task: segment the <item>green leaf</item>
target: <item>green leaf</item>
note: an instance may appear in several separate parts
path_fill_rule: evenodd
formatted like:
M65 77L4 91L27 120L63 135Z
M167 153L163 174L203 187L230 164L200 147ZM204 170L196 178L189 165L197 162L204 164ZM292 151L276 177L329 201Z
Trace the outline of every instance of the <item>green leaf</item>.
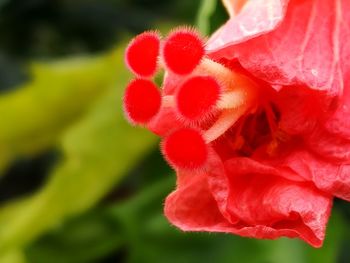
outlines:
M40 239L39 241L30 246L27 252L28 261L38 263L81 263L92 262L98 259L102 256L106 255L121 247L124 243L124 241L118 232L119 228L106 211L101 209L96 209L71 221L63 227L59 228Z
M25 256L22 252L23 251L17 250L12 250L14 251L9 251L7 254L0 256L0 262L3 263L25 263L27 262Z
M59 137L66 128L83 115L92 104L114 83L116 83L117 76L116 72L117 66L115 54L116 53L112 52L101 56L93 57L82 57L70 59L66 59L58 62L44 63L35 63L30 67L32 74L32 81L20 87L14 91L0 96L0 114L1 118L0 139L0 171L5 169L7 164L14 158L21 155L34 154L47 148L57 143Z
M209 35L211 31L210 24L210 19L211 17L214 13L216 9L217 4L217 0L202 0L199 9L197 16L197 21L196 23L198 28L203 35Z
M129 76L122 65L123 55L121 49L117 58L119 67L112 68L118 79L117 87L110 87L92 109L81 120L65 131L60 141L63 155L62 161L52 172L49 180L43 189L34 195L16 203L10 204L0 209L0 254L26 245L51 228L60 224L67 219L85 211L98 202L111 188L115 186L137 161L155 145L156 137L144 129L133 127L125 121L121 106L122 102L122 94ZM79 75L80 83L87 85L90 78L88 75ZM77 104L83 99L75 94L73 99ZM107 88L100 86L102 90Z
M134 191L138 192L134 197L124 202L118 202L117 205L112 205L102 208L96 208L84 214L74 218L58 228L50 232L26 249L26 253L29 262L42 263L75 263L100 262L100 259L111 253L119 248L123 248L127 245L129 238L129 229L124 228L124 222L128 222L128 215L140 211L139 218L146 218L158 212L161 207L161 202L154 205L154 201L162 198L170 191L174 184L175 176L168 176L170 169L165 163L158 149L156 149L138 164L137 176L130 176L126 181L124 186L120 186L122 192L124 192L125 184L129 186L127 191ZM137 190L141 187L141 193ZM132 189L129 184L132 182Z

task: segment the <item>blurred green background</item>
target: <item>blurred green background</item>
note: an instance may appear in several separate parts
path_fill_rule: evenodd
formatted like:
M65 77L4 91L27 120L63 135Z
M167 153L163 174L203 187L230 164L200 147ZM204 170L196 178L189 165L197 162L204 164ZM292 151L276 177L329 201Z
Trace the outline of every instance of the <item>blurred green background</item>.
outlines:
M179 263L199 263L212 262L225 263L244 262L263 263L350 262L350 227L350 205L337 199L328 229L325 245L322 249L314 249L298 240L281 239L273 241L252 240L231 235L202 233L184 233L169 225L162 213L162 207L165 196L175 187L175 176L159 154L157 137L145 130L129 126L123 116L121 102L124 87L131 77L124 66L123 55L125 46L131 37L147 29L159 29L165 33L172 27L185 24L196 26L207 36L228 18L220 2L211 0L0 0L0 263L104 263L115 262L156 263L160 262Z

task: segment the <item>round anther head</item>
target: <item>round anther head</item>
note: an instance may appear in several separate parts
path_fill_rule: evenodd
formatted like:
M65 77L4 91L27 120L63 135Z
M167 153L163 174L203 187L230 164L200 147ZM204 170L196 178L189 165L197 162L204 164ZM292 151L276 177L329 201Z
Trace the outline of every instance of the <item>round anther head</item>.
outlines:
M161 104L161 95L159 90L157 86L152 82L148 80L144 79L135 79L127 86L124 97L124 109L127 116L130 122L136 124L144 124L149 122L158 112L160 108Z
M162 150L166 160L167 160L170 165L176 168L188 170L198 169L204 166L208 158L208 147L204 139L199 131L189 128L184 128L178 130L174 132L164 139L162 146Z
M189 121L199 121L203 119L215 109L217 103L220 97L221 93L221 87L218 83L213 77L209 76L196 76L191 78L184 82L177 92L176 99L177 109L180 115L184 118Z
M185 75L191 73L200 62L203 57L205 53L204 44L202 40L198 34L194 30L181 28L180 29L173 31L168 37L164 44L163 51L163 58L166 65L168 69L177 74L181 75Z
M132 72L138 76L147 78L153 76L156 72L157 68L157 64L160 48L160 39L159 35L155 32L144 32L133 39L128 46L126 50L125 56L125 60L128 67Z

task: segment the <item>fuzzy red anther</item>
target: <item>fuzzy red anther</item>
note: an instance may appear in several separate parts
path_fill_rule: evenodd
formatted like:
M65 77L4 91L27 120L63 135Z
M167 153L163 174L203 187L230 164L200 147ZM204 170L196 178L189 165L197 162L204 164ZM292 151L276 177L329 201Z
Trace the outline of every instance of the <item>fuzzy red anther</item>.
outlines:
M200 120L204 118L211 113L220 97L221 91L221 87L218 83L213 77L209 76L196 76L189 79L185 82L182 85L179 89L176 97L177 109L180 115L187 120L192 121L196 121Z
M204 166L208 158L208 147L204 139L199 131L189 128L183 128L174 132L164 139L162 146L163 153L165 157L169 164L177 168L188 170L196 169L200 168Z
M204 44L202 40L198 34L193 30L184 28L180 28L172 32L168 37L164 45L163 52L163 58L166 65L171 71L177 74L183 75L191 73L200 62L203 57L205 53Z
M157 86L152 82L148 80L142 79L135 79L127 86L124 97L124 107L126 114L128 118L131 123L140 124L144 124L150 121L154 115L156 115L160 108L161 104L161 95L159 90Z
M160 36L155 32L144 32L133 39L128 46L126 50L125 56L125 60L128 67L132 72L141 77L152 77L156 73L157 67L157 63L159 54L160 46Z

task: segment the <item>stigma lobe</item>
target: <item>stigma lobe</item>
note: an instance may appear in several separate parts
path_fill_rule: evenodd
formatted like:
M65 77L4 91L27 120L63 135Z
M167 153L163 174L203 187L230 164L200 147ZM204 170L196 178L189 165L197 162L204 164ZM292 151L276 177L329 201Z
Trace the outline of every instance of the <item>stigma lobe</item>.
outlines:
M205 53L204 44L202 40L198 34L193 30L188 29L184 28L180 28L175 30L169 35L164 44L163 53L164 61L167 67L173 72L180 75L190 74L199 64Z
M128 46L126 50L125 59L126 63L128 67L132 72L140 77L152 77L156 72L157 68L157 64L160 48L160 36L155 32L144 32L133 39Z
M144 79L135 79L129 83L126 89L124 97L124 109L128 118L132 123L139 124L144 124L150 121L158 112L160 108L161 104L161 95L159 90L157 86L152 82L148 80Z
M189 128L183 128L178 130L177 130L164 139L162 145L162 150L166 160L174 167L189 170L198 169L204 166L208 158L209 150L204 139L199 131Z
M179 89L176 97L177 109L180 115L184 117L186 120L193 121L198 121L203 119L215 109L216 104L220 97L221 92L221 88L217 81L213 77L209 76L194 76L183 83Z

